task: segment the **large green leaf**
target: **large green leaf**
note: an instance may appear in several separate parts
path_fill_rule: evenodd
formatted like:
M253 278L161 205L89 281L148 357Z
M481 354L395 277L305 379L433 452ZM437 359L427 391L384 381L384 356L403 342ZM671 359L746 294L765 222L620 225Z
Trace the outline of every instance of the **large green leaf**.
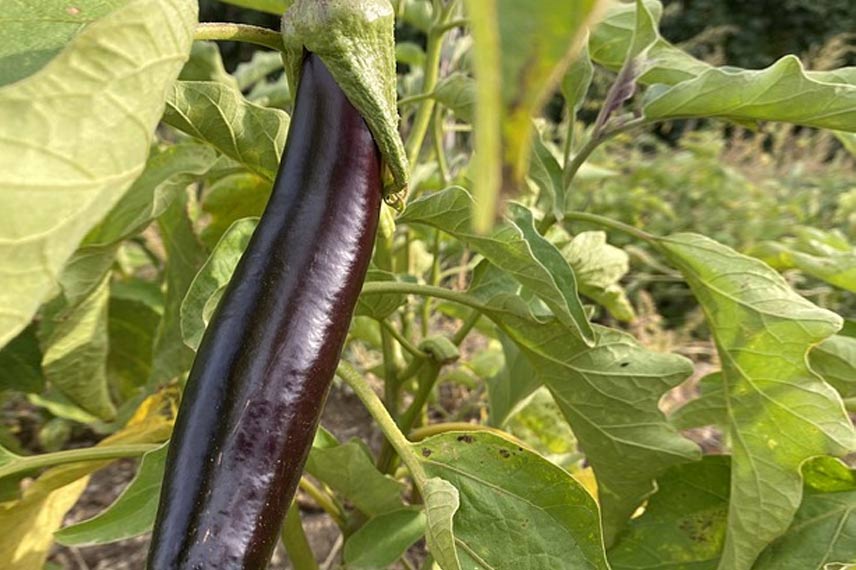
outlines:
M288 115L284 111L259 106L247 101L239 91L220 82L202 81L179 81L174 84L168 96L166 111L163 118L166 123L210 145L268 180L273 180L278 169L279 159L284 147L289 120Z
M653 120L698 117L719 117L743 122L766 121L781 121L814 127L856 132L856 85L837 82L831 76L808 76L799 59L794 56L786 56L769 67L758 71L738 70L731 68L713 68L692 79L665 89L653 89L646 95L643 111L645 118Z
M89 24L100 19L129 0L80 0L71 5L65 0L41 0L37 2L28 2L24 0L12 0L4 4L0 30L0 86L25 78L47 65L69 42Z
M693 57L666 41L653 30L655 34L639 70L639 82L654 86L644 97L643 112L645 117L652 120L698 117L719 117L745 123L760 121L779 121L844 131L856 131L856 85L854 68L820 72L805 71L799 59L788 55L764 70L747 70L731 67L714 67ZM615 4L601 24L594 29L589 46L592 58L599 63L616 70L622 66L633 41L637 7L633 4ZM662 13L661 2L648 0L643 4L657 22Z
M692 371L691 363L683 357L647 350L628 334L602 327L595 327L596 342L593 347L566 333L563 326L554 318L536 318L517 293L516 284L495 268L485 263L477 267L469 294L480 302L482 311L502 328L521 349L550 390L577 437L597 477L607 543L646 497L654 490L653 479L669 466L699 458L699 449L691 442L681 437L660 411L657 405L663 394L683 381Z
M493 569L498 570L526 568L533 570L608 569L600 532L597 504L587 491L566 472L534 453L496 435L484 432L469 433L453 432L430 438L414 445L414 451L422 461L428 476L446 480L459 491L460 507L454 515L454 541L462 570Z
M184 343L193 350L197 349L210 319L240 259L250 240L258 222L258 218L247 218L235 221L223 235L208 258L201 267L188 288L180 308L180 327Z
M165 91L175 79L189 51L198 4L188 0L129 0L126 4L83 29L67 46L37 73L0 89L0 211L0 346L7 342L26 326L40 304L55 288L56 275L89 229L108 212L143 169L153 132L163 111Z
M462 241L496 265L511 274L523 285L529 288L548 305L559 320L573 333L589 343L592 337L592 331L578 296L575 276L571 268L556 248L539 234L534 227L531 211L517 205L511 205L512 218L489 235L481 235L473 231L471 220L472 197L461 187L451 187L445 190L423 197L411 203L399 220L404 223L429 225L447 233Z
M43 354L42 366L46 379L71 401L84 410L104 420L112 420L117 412L110 398L107 379L108 333L107 322L109 294L109 276L105 275L95 289L77 305L48 316L48 322L41 323L44 334L41 343Z
M730 462L728 456L707 456L699 463L680 466L671 469L658 479L659 490L650 500L643 515L631 522L628 530L608 553L613 570L713 570L717 568L725 539L730 490ZM753 566L753 570L832 570L856 562L856 474L840 462L830 457L820 457L808 462L802 469L805 479L803 499L791 525L786 532L767 547Z
M491 228L500 191L508 193L517 190L527 170L533 117L551 94L574 57L581 50L586 24L596 11L599 0L549 0L538 2L520 2L516 0L468 0L466 5L475 42L473 63L477 80L476 93L474 195L478 198L474 227L482 233Z
M152 529L159 501L162 480L165 466L168 444L164 444L156 449L145 454L135 477L118 498L108 507L93 518L65 527L54 534L57 541L65 545L78 546L109 543L140 535Z
M799 505L802 492L800 468L804 461L816 455L847 453L856 447L853 428L836 391L807 367L808 349L835 333L842 319L798 296L774 270L757 260L742 255L705 237L692 234L678 234L658 241L661 248L681 271L706 314L722 363L722 380L725 384L728 404L728 433L732 446L733 457L728 529L720 570L748 570L766 545L786 531Z
M151 373L154 344L163 309L162 300L155 305L150 299L160 297L160 289L154 284L141 281L133 281L125 283L119 282L112 285L108 311L109 351L107 365L111 381L124 397L130 397L137 388L145 385Z
M725 538L730 478L730 464L728 456L707 456L700 462L673 467L657 479L658 491L650 498L642 516L632 520L613 548L608 551L609 561L614 570L716 570Z

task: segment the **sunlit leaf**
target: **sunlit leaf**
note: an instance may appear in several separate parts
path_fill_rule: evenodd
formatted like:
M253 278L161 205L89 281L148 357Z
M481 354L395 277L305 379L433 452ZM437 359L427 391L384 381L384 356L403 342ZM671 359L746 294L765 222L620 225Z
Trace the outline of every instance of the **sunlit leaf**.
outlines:
M289 120L288 115L283 111L259 106L246 100L238 90L217 82L191 81L180 81L175 83L168 95L167 104L163 119L168 124L212 146L227 156L237 161L266 179L273 180L279 164L279 159L284 147Z
M172 84L189 52L198 3L187 0L131 0L81 30L65 48L36 73L0 89L0 187L0 331L0 346L6 343L26 326L42 301L55 289L56 275L84 236L113 206L142 171L153 134L162 113L166 89Z
M597 505L589 493L566 472L534 453L496 435L484 432L453 432L430 438L413 445L429 476L442 478L456 488L460 497L460 506L454 516L454 539L462 568L474 568L552 570L587 568L608 569L600 531Z
M800 467L807 458L825 454L842 455L856 448L856 437L837 392L807 367L808 349L837 332L842 319L798 296L774 270L757 260L740 254L709 239L695 234L678 234L658 241L673 264L680 269L703 308L722 361L722 380L725 385L728 404L728 432L733 454L728 529L720 570L748 570L765 546L787 530L799 505L802 494Z
M572 270L556 248L535 231L531 212L522 207L511 205L512 218L489 235L481 235L472 230L472 197L461 187L451 187L445 190L413 201L399 220L403 223L429 225L447 233L462 241L496 265L514 276L519 282L533 291L551 308L558 319L571 331L587 342L592 338L591 328L577 294L576 280Z

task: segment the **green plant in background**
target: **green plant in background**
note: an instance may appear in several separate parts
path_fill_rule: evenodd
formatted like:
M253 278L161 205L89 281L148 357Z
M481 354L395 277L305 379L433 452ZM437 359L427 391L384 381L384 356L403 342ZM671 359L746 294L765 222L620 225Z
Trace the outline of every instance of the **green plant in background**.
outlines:
M760 71L717 67L694 58L659 36L659 2L402 0L394 2L399 74L373 86L391 98L394 78L404 145L368 124L388 159L388 193L409 176L407 194L382 209L371 263L336 373L367 409L385 441L377 452L358 440L341 441L323 427L316 435L299 487L341 530L344 568L424 567L429 569L684 568L719 570L816 569L856 563L856 475L841 458L856 450L856 434L844 406L853 407L856 350L849 310L852 305L852 162L833 153L827 129L847 146L856 130L856 70L808 71L791 55ZM0 469L0 557L11 570L41 570L53 543L79 546L108 543L143 534L152 528L175 411L195 353L269 197L291 122L295 89L279 53L287 51L278 30L228 23L199 24L194 0L83 1L73 8L60 1L14 7L0 66L0 382L5 404ZM717 356L691 398L663 413L660 402L693 374L694 363L641 335L649 295L677 323L699 313ZM82 494L89 475L120 457L142 457L136 477L115 503L90 520L63 526L63 518ZM277 528L295 569L318 568L295 505L267 526ZM722 121L730 132L690 132L672 149L652 136L648 127L678 120ZM325 37L308 22L299 43L313 50L339 40L351 64L374 54L350 41L364 32ZM591 124L580 122L595 68L614 79ZM250 43L264 48L229 74L213 41ZM722 435L716 454L705 453L689 436L702 427ZM243 7L280 15L288 8L283 0L235 0ZM561 121L544 120L541 109L558 91L565 102ZM391 101L356 102L391 120ZM462 397L451 405L441 395L451 390ZM767 138L743 135L763 125ZM28 430L18 415L33 416Z

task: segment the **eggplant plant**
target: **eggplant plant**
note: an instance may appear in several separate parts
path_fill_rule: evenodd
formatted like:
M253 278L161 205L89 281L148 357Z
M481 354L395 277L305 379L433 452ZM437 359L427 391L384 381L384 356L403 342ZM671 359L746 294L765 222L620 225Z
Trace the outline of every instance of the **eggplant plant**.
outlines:
M856 254L848 227L789 227L784 235L762 235L743 252L692 231L654 233L645 227L645 204L631 204L642 215L631 224L587 210L579 189L605 178L614 189L638 163L606 168L598 157L606 147L645 140L656 126L685 120L750 129L760 141L772 122L832 133L842 154L856 147L856 68L810 70L792 54L761 70L713 66L670 43L659 34L660 1L552 0L228 0L244 8L282 17L279 28L199 20L196 0L56 1L10 6L0 67L0 561L7 570L63 568L63 555L150 534L146 569L266 569L279 542L294 570L329 568L519 569L822 570L856 565L856 433L849 413L856 407L856 330L843 304L824 303L800 284L823 284L841 297L856 290ZM704 359L676 343L655 342L644 326L651 296L627 283L641 273L680 289L694 341L708 348ZM139 459L134 478L114 502L85 520L68 520L92 476L123 458ZM360 403L381 443L342 437L335 414L322 415L330 387ZM329 557L311 549L302 520L311 510L322 512L341 536ZM218 46L223 40L253 44L256 55L227 71Z

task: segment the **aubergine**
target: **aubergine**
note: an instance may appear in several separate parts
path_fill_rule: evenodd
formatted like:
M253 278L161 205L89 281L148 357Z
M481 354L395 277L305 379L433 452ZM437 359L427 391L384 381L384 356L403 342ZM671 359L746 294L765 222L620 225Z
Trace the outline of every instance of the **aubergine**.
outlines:
M184 391L168 453L165 475L147 565L148 570L263 569L269 562L288 506L293 499L337 364L372 253L382 197L381 156L365 120L348 99L319 57L310 53L304 57L289 134L269 202L202 339Z

